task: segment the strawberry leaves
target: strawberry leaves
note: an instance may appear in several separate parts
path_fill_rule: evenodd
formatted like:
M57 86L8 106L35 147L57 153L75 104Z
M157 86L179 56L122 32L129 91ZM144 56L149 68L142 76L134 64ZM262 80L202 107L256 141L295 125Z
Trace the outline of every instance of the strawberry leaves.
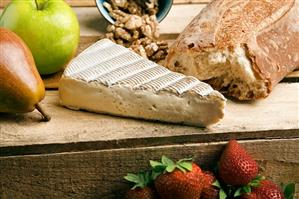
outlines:
M265 179L266 178L262 176L258 176L255 178L250 182L247 185L243 186L242 186L238 188L237 189L234 194L234 197L238 197L245 194L251 193L253 187L259 187L261 182L261 181Z
M295 183L289 183L287 184L282 184L282 188L284 195L286 199L292 199L294 198L295 190Z
M153 176L154 176L152 172L150 171L145 171L137 174L129 173L124 177L124 179L134 184L135 185L131 188L134 189L139 188L143 188L147 186L151 183L152 183L154 179Z
M161 174L166 172L170 173L174 171L175 169L179 169L181 171L185 173L189 171L192 171L192 158L188 158L179 160L180 161L175 162L167 157L162 155L161 162L155 161L150 160L150 164L153 169L154 172L159 173Z
M160 162L150 160L150 164L154 171L157 172L161 172L162 173L165 169L166 168L164 164Z
M182 159L177 162L177 168L184 172L191 171L192 171L192 158L184 158L186 159Z
M175 170L176 166L174 162L170 159L165 156L162 156L162 160L161 158L162 163L165 167L165 170L170 173Z
M223 189L219 181L217 179L212 185L218 188L219 188L219 199L226 199L227 198L227 194L226 193Z

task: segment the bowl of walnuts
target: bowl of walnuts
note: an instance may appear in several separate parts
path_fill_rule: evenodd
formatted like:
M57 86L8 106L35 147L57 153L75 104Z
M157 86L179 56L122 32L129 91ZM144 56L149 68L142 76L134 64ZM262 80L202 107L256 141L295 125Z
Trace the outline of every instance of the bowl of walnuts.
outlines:
M103 17L112 24L114 24L119 16L120 15L124 16L126 14L136 15L141 16L148 15L150 16L155 15L158 22L160 22L166 17L170 10L172 6L173 2L173 0L96 0L96 3L99 10Z

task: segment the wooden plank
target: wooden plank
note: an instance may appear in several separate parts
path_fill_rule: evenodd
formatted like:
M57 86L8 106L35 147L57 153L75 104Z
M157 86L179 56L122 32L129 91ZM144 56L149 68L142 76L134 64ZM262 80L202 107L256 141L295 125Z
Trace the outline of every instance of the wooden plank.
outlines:
M67 0L65 1L71 5L71 6L76 7L92 7L96 6L95 0ZM207 3L211 1L209 0L174 0L174 4L188 4L203 3ZM11 0L1 0L0 3L0 9L2 6L2 8L6 6Z
M138 146L153 146L179 143L208 142L227 140L234 138L239 139L284 138L299 138L299 83L283 83L278 85L267 99L249 103L228 100L224 119L217 124L207 128L201 128L131 119L127 119L123 118L72 110L67 109L59 105L58 91L48 91L45 99L42 103L52 117L51 122L38 122L41 118L40 114L36 112L25 114L10 115L8 114L0 114L0 146L3 154L8 154L15 155L21 153L52 153L56 152L84 150L120 148Z
M283 81L286 82L299 82L299 69L298 67L296 71L294 71L287 76Z
M220 141L220 143L192 144L152 147L109 150L104 150L88 151L77 153L67 153L4 157L0 157L0 163L1 167L0 174L0 198L88 198L115 199L122 198L124 191L129 189L128 185L124 182L123 177L127 172L136 172L142 169L149 169L149 159L159 160L162 155L166 155L174 159L178 159L186 157L193 157L196 162L204 169L210 169L215 166L223 148L225 143ZM260 166L260 173L268 178L278 183L283 183L292 182L296 183L296 194L295 198L299 198L299 139L289 139L285 140L265 140L243 141L241 143L258 162Z
M299 77L299 70L295 71L288 76L290 77Z

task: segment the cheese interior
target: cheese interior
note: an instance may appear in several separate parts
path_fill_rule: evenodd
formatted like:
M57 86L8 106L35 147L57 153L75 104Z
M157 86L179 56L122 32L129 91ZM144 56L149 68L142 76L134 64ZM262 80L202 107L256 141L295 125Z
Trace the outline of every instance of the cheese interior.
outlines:
M199 98L196 93L192 93L181 96L173 95L173 93L165 91L155 94L151 91L147 90L133 90L132 88L120 85L111 87L107 87L101 84L94 83L90 84L85 82L67 78L63 78L61 84L63 85L60 90L61 103L71 109L78 110L80 109L107 114L111 114L119 116L138 118L175 123L180 123L189 125L206 126L218 122L223 116L224 104L222 100L219 100L217 93L213 93L211 97Z

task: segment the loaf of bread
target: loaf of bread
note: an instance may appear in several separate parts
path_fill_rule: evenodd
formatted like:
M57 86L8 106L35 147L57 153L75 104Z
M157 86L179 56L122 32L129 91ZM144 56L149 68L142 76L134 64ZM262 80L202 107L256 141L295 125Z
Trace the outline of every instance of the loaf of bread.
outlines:
M249 100L267 97L277 83L283 79L290 72L299 67L299 0L214 0L188 25L171 47L170 52L166 60L166 67L174 71L194 76L209 83L215 88L222 91L228 95L241 100Z

